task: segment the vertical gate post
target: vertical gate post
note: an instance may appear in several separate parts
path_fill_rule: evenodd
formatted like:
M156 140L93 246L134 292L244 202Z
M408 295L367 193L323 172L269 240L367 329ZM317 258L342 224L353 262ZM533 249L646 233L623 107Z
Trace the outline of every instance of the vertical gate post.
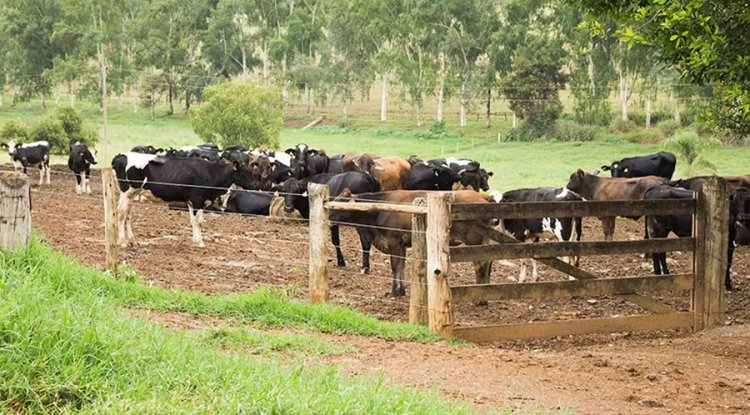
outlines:
M0 250L13 251L27 247L31 232L31 206L29 177L20 172L0 172Z
M330 284L328 270L328 252L327 243L330 239L329 211L325 203L329 200L329 189L327 185L308 183L308 191L310 211L309 220L309 298L312 303L324 303L328 301L330 296Z
M706 179L702 190L705 197L705 237L704 274L705 282L703 306L703 327L708 328L724 324L724 280L727 266L729 203L729 196L726 185L726 181L720 177L714 176Z
M448 278L450 274L450 214L451 192L429 192L427 200L427 268L428 303L429 325L431 329L445 338L452 339L454 320L452 312L451 293Z
M102 178L102 188L104 208L104 230L106 262L106 267L113 275L117 272L118 262L118 215L117 211L118 201L118 186L116 177L113 169L108 167L101 170Z
M428 324L429 320L427 310L427 302L428 298L427 289L427 268L426 264L427 256L427 242L426 238L427 222L427 218L425 214L414 214L412 218L412 244L410 257L407 259L411 262L409 267L410 275L410 298L409 321L412 324ZM422 198L417 198L412 204L422 206L426 205L426 200Z
M693 220L693 235L695 239L695 248L693 254L693 272L694 280L692 294L691 310L693 313L693 331L698 331L703 330L704 326L703 318L704 306L704 299L706 286L705 279L705 259L706 251L705 247L706 231L706 202L705 193L701 191L694 194L694 198L696 202L696 208Z

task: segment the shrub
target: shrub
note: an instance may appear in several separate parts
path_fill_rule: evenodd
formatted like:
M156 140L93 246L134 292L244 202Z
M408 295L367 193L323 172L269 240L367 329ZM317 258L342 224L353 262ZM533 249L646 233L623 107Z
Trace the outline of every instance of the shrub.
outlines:
M252 83L245 83L241 84L228 82L208 86L204 93L205 103L191 110L190 117L191 125L198 136L210 142L216 143L224 147L232 145L243 145L250 148L254 148L263 145L273 148L279 147L279 136L282 124L281 100L279 91L274 88Z
M700 138L696 132L689 130L681 130L665 141L665 148L676 153L677 157L683 160L684 169L683 173L687 176L693 175L696 170L706 170L714 174L716 170L715 165L705 158L705 150L720 145L720 141L713 138Z
M681 126L681 124L673 119L668 119L657 124L657 127L661 132L664 137L670 137L675 134L675 133Z
M13 141L17 143L24 142L28 140L30 134L28 128L19 120L11 120L4 125L0 131L0 141L7 143L8 142Z
M626 133L638 127L635 122L631 120L623 120L620 118L616 118L610 126L610 130L615 133Z
M545 139L547 137L544 135L538 135L537 132L530 129L524 128L524 126L513 128L503 135L503 141L509 142L518 141L523 142L527 142L541 140Z
M51 153L56 154L65 154L68 152L69 140L61 121L58 119L51 117L45 117L32 128L30 134L30 141L48 141L51 146Z
M425 139L455 138L459 136L458 134L450 131L446 129L445 125L445 121L440 121L433 123L429 130L416 132L415 134L416 138Z
M564 141L592 141L596 139L599 132L598 128L594 126L580 124L574 121L564 120L558 120L555 127L553 135L557 140Z
M666 120L673 119L673 114L669 112L662 110L652 111L650 121L652 127ZM629 115L629 119L635 123L639 127L645 127L645 122L646 116L645 112L630 112Z
M83 121L80 113L70 106L63 106L56 109L55 117L60 121L63 128L71 141L76 140L81 134L83 127Z
M627 141L633 143L648 144L652 144L659 143L662 139L661 133L655 129L649 128L641 128L630 131L622 136Z

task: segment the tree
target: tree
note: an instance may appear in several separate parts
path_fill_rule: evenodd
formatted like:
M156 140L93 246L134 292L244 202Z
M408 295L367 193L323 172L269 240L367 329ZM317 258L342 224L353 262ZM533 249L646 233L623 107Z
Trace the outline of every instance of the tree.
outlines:
M743 135L750 135L750 73L747 69L750 46L750 12L744 0L727 0L719 2L704 0L645 0L637 2L624 2L613 0L581 0L594 19L602 15L612 16L623 25L619 33L622 39L630 44L649 44L659 49L659 58L664 62L675 67L688 82L700 85L715 84L716 89L714 109L707 114L717 126L729 129Z
M279 135L282 123L281 102L279 91L274 88L261 85L250 82L241 84L226 82L207 87L204 92L204 103L193 109L190 114L191 124L196 134L208 141L216 143L224 147L232 145L242 145L252 148L265 145L275 149L279 144Z
M612 116L609 98L612 90L612 83L616 77L613 58L613 53L618 43L615 38L601 34L593 34L584 21L572 35L573 43L571 60L572 68L570 79L570 89L575 100L574 107L574 114L577 122L587 124L608 125ZM606 24L614 29L614 22L610 21Z
M703 138L693 131L687 130L683 130L670 137L664 144L665 148L674 152L683 160L684 168L683 174L687 177L694 175L697 170L706 170L713 174L716 172L716 166L707 159L705 155L705 151L720 144L720 142L712 138Z

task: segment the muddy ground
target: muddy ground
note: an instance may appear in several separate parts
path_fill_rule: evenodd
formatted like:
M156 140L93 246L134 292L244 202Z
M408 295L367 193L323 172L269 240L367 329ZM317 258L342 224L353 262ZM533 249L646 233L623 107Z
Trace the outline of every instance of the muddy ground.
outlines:
M570 407L581 413L663 413L667 412L746 413L750 410L750 383L748 331L741 327L697 335L679 331L619 334L608 336L577 336L525 342L509 342L483 346L469 351L445 349L435 346L393 345L359 339L363 357L351 356L341 362L354 373L369 373L376 364L394 376L394 381L412 385L423 385L416 373L430 373L425 379L434 379L434 386L448 394L466 398L481 406L500 405L529 408L529 404L543 411ZM203 226L206 248L193 247L187 213L143 202L134 208L136 244L121 251L121 258L149 282L169 288L183 288L211 294L249 291L264 285L293 286L303 298L307 276L307 227L304 221L277 223L266 218L207 213ZM54 166L51 185L32 188L33 226L51 245L91 266L104 266L101 184L97 171L92 181L92 195L75 195L75 180L63 166ZM343 228L342 239L348 267L338 269L331 264L332 301L387 320L404 321L408 318L408 298L390 299L390 269L385 255L373 250L371 275L359 274L361 257L358 240L353 229ZM645 311L615 296L569 300L496 302L482 307L471 305L456 307L456 321L461 325L490 324L640 314ZM737 326L750 323L750 249L741 246L736 252L732 275L737 289L727 295L727 326ZM651 273L650 262L637 255L582 257L581 268L607 277L647 275ZM689 292L671 291L645 294L680 311L689 309ZM644 223L618 218L615 240L640 239ZM495 262L491 281L508 281L519 275L518 261ZM454 264L450 282L467 285L475 280L469 264ZM690 272L691 254L678 252L669 259L673 273ZM602 240L601 229L597 219L585 219L583 240ZM541 280L561 280L565 276L540 265ZM523 376L532 376L538 384L524 386ZM388 354L400 356L389 360Z

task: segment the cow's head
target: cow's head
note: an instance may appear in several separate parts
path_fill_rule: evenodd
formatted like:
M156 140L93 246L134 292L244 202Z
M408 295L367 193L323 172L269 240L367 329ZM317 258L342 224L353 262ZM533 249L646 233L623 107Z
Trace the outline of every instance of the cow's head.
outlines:
M249 165L250 173L254 186L258 190L262 190L266 191L271 189L272 183L272 177L274 166L270 161L268 156L261 154L251 159Z
M308 158L311 153L310 149L305 143L301 143L293 148L288 148L285 152L290 155L291 159L290 165L294 177L299 178L305 178L308 174L308 170L307 166Z
M0 147L7 149L9 155L13 156L15 153L16 149L18 145L13 141L9 141L8 143L4 143L0 144Z
M292 177L282 183L282 194L284 198L284 211L289 214L295 210L295 202L297 198L307 196L306 182Z
M247 165L238 161L231 163L233 171L233 183L243 188L243 189L254 190L253 182L252 182L249 169Z
M359 157L353 160L354 165L358 170L368 174L374 177L376 176L376 171L382 171L383 167L376 163L374 159L371 154L364 154Z
M436 190L451 190L454 183L461 181L461 176L456 172L443 160L437 159L439 160L432 160L424 163L431 168L432 174L434 176L433 181L433 188Z
M480 168L479 173L480 179L479 184L480 190L485 191L485 192L489 191L489 178L495 174L491 171L487 172L484 168Z
M736 224L745 228L750 228L750 190L743 187L738 187L730 197L730 210L736 221Z
M612 177L629 177L630 170L630 166L624 165L618 161L613 161L610 166L604 165L601 168L602 171L610 171Z
M578 169L570 176L568 184L567 183L566 188L571 190L577 193L580 193L580 189L582 188L584 179L586 177L586 173L582 169Z
M461 178L460 183L465 188L472 188L477 191L480 189L481 183L481 174L480 167L479 163L474 161L470 161L461 168L458 172L458 174Z
M415 155L410 155L407 159L408 163L409 161L410 166L413 166L417 164L422 162L422 160L419 156Z

